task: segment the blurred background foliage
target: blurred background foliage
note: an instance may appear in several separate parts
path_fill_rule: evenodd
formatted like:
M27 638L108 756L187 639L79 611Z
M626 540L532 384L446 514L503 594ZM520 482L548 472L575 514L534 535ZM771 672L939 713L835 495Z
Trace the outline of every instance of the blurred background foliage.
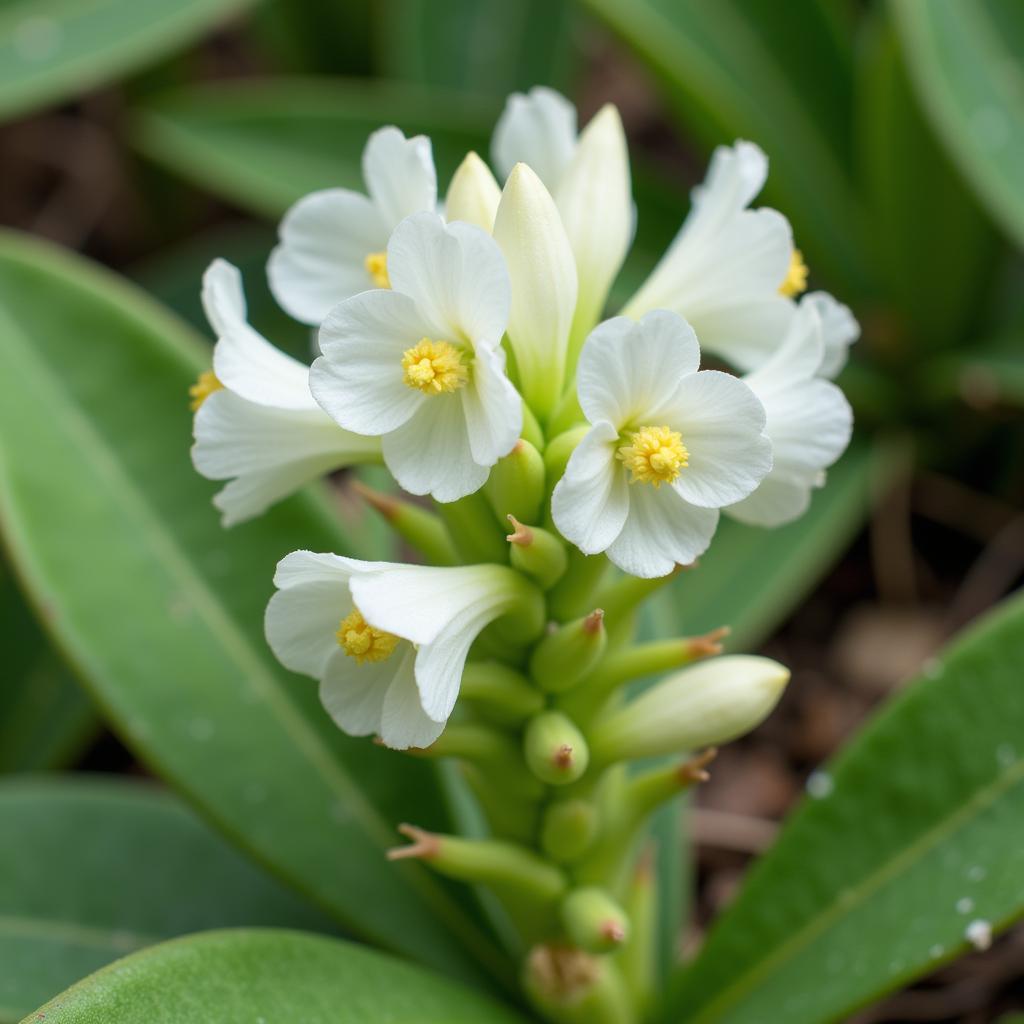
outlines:
M377 0L95 0L5 0L0 5L0 222L83 253L132 279L205 334L197 283L210 258L224 255L244 270L252 320L266 335L298 355L309 353L309 333L275 309L262 271L280 214L308 190L338 185L361 188L359 157L368 132L385 122L432 136L441 191L467 148L487 153L490 130L508 92L548 83L576 100L583 122L606 100L620 105L631 144L639 232L613 298L629 295L677 230L712 146L743 136L759 142L772 162L764 201L788 215L811 270L811 287L832 290L855 310L864 331L842 380L857 413L858 437L803 521L769 535L726 522L698 574L684 574L653 609L647 630L700 632L729 621L737 649L764 646L797 668L790 718L729 756L693 829L728 855L702 864L702 910L713 910L798 790L807 769L830 753L871 705L919 665L947 636L1016 586L1024 568L1024 429L1024 6L1017 0ZM0 689L0 771L14 773L66 765L134 771L135 760L104 732L66 661L87 681L123 740L262 858L271 857L256 824L208 785L171 728L153 740L163 711L136 701L117 672L97 673L89 651L54 651L46 638L47 606L34 587L30 612L9 570L0 569L0 636L9 657ZM132 469L132 484L162 496L172 475L205 519L173 524L201 573L210 551L248 567L247 597L231 606L255 645L264 576L268 590L273 530L308 545L311 535L366 556L382 553L385 532L342 494L343 535L315 511L289 504L272 525L247 527L222 546L204 484L189 479L185 404L159 423L161 461ZM80 295L33 326L50 373L38 394L102 411L110 397L89 373L62 371L75 348L88 346L89 302ZM52 282L13 248L2 256L10 313L23 324L48 303ZM141 358L136 372L153 375L152 408L171 408L201 356L188 338L171 354ZM376 752L359 756L316 723L315 700L302 712L315 734L360 777L380 767ZM0 518L15 563L19 541L48 523L18 519L32 502L0 498ZM127 314L117 330L143 344L142 312ZM279 873L299 872L309 852L298 845ZM103 571L85 553L78 568L80 583ZM226 690L216 711L228 724L236 696ZM756 769L760 781L744 797L732 792ZM326 890L313 895L330 910L343 896ZM76 449L66 468L70 481L84 467ZM104 814L126 814L114 793ZM130 593L116 614L134 615ZM97 364L116 359L98 344Z

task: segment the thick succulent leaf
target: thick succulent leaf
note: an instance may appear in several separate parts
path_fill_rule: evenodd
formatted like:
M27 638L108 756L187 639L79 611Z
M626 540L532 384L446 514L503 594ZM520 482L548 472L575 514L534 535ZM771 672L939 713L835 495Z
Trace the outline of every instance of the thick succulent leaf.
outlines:
M858 440L829 472L826 486L814 494L809 511L794 523L772 530L745 526L723 516L712 545L695 570L682 573L657 600L655 608L662 634L699 634L726 624L732 627L727 646L735 650L748 650L758 645L777 627L834 564L866 519L874 486L885 480L887 457L873 442Z
M65 667L35 622L11 575L0 561L0 648L3 652L4 665L0 680L0 772L23 771L61 766L74 758L95 732L97 723L89 698Z
M1016 0L975 0L971 3L930 3L919 0L895 0L893 7L920 97L940 136L981 199L1008 233L1024 245L1024 111L1021 95L1024 66L1024 7Z
M0 846L0 1023L13 1024L54 994L115 959L144 946L193 931L236 926L279 926L334 932L332 921L247 861L179 801L154 785L99 776L25 776L0 782L0 833L7 838Z
M858 201L849 172L849 130L851 115L851 82L850 31L837 21L835 4L782 4L764 0L586 0L588 6L617 32L660 79L675 114L709 146L743 137L757 141L766 151L773 165L765 197L781 208L793 222L798 241L816 267L855 285L871 273L866 263Z
M1019 680L1024 656L1024 597L1018 595L977 625L926 668L922 677L893 699L816 781L815 794L790 819L773 848L751 872L739 896L714 927L699 958L684 974L663 1018L675 1022L759 1022L777 1020L798 1024L847 1019L848 1013L965 951L971 934L983 941L987 925L996 933L1024 911L1020 825L1024 812L1024 693Z
M395 823L413 816L443 828L447 819L431 767L339 733L319 706L314 682L285 673L273 659L262 636L262 617L276 560L292 549L337 550L345 544L324 503L297 497L259 520L227 533L209 503L213 488L190 467L187 386L209 355L184 326L124 284L77 259L8 233L0 239L0 522L15 564L46 626L132 748L160 774L179 787L228 833L346 923L356 934L462 976L477 977L474 961L494 950L448 891L421 867L395 868L383 860Z
M109 81L177 49L248 5L246 0L104 0L79 4L64 0L10 0L0 11L0 117L7 118L75 95Z
M378 26L380 72L387 78L433 86L445 86L472 94L488 94L503 100L507 93L541 84L566 89L572 65L570 35L576 13L568 0L520 0L512 5L504 0L395 0Z
M387 1021L426 1024L522 1024L523 1019L501 1005L437 975L343 941L288 930L242 929L204 933L170 941L134 954L85 979L26 1018L26 1024L45 1019L48 1024L193 1024L197 1021L215 1021L219 1024L364 1024Z
M424 133L432 138L440 192L443 196L449 178L468 150L485 148L498 104L442 90L432 91L421 87L347 82L336 79L273 79L189 87L155 99L136 111L135 144L147 155L177 173L260 214L278 217L291 203L312 190L338 186L364 190L359 157L370 133L385 124L395 124L407 134Z

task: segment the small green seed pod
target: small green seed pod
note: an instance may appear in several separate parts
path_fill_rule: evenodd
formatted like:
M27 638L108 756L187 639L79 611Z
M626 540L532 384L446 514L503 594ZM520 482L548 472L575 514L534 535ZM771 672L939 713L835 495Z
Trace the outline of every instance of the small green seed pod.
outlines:
M538 779L551 785L566 785L579 779L585 772L589 762L589 749L581 732L567 716L557 711L545 711L533 718L527 726L524 738L524 753L528 766Z
M570 892L562 901L560 912L562 922L570 938L579 948L592 953L609 953L621 947L626 943L629 933L629 922L625 912L604 889L596 887L583 887Z
M607 642L603 610L597 608L589 614L569 623L544 636L534 649L530 662L530 673L538 685L549 692L564 692L578 684L597 665L604 653Z

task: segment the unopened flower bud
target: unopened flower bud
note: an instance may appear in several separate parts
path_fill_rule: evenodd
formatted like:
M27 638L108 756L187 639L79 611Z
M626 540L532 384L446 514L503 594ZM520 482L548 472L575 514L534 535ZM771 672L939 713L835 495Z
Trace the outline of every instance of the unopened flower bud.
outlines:
M484 486L484 491L495 514L502 523L507 515L512 515L523 522L534 523L540 518L545 492L545 471L543 458L535 446L521 437L510 453L498 461L492 469Z
M544 851L551 859L561 863L571 863L585 853L595 837L597 829L597 809L592 801L579 798L570 798L552 803L545 809L541 830L541 845Z
M462 221L475 225L490 234L493 230L494 220L501 195L500 189L487 165L475 152L470 152L461 163L452 178L447 194L445 206L445 216L448 221Z
M507 539L510 545L510 559L513 567L532 577L542 589L549 589L561 578L567 568L568 560L565 545L559 537L549 531L521 523L512 514L508 518L514 529Z
M585 772L589 762L588 746L581 732L567 716L558 711L546 711L534 717L527 726L524 738L524 752L527 763L536 777L549 785L566 785L579 779Z
M735 655L708 660L669 677L626 706L603 719L596 725L592 737L593 756L602 763L692 750L734 739L756 727L775 707L790 677L787 668L767 658Z
M534 649L530 662L530 672L535 681L544 689L550 692L562 692L570 689L586 677L602 657L607 641L603 610L599 608L582 617L557 628L543 637Z
M523 988L534 1005L548 1019L564 1024L597 1024L601 1022L627 1022L635 1019L626 987L614 961L609 957L593 955L573 946L552 944L533 947L524 963L522 979Z
M482 718L504 725L518 725L544 708L544 697L526 677L511 667L496 661L467 662L463 671L460 693L460 700L471 702Z
M455 565L459 563L459 558L444 522L437 516L421 506L401 498L379 492L357 480L352 482L352 489L383 517L392 528L410 545L418 550L435 565Z
M545 448L544 459L548 480L557 481L563 476L569 460L572 453L589 430L586 424L570 428L554 436Z
M625 945L629 935L629 921L624 911L605 890L597 887L583 887L570 892L562 901L560 913L563 925L572 941L583 950L593 953L609 953Z

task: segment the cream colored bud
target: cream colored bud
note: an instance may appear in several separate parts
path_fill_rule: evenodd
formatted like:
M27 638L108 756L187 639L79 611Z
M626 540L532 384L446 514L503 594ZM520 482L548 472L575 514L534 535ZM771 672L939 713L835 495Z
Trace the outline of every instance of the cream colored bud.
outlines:
M744 734L759 725L775 707L790 677L788 669L770 659L756 656L737 655L710 659L670 676L644 693L641 697L599 722L591 737L592 757L602 763L688 751L723 743Z
M481 158L474 152L470 152L461 163L452 178L446 197L445 216L448 221L463 221L479 227L488 233L492 233L495 217L501 196L501 191L490 170Z

